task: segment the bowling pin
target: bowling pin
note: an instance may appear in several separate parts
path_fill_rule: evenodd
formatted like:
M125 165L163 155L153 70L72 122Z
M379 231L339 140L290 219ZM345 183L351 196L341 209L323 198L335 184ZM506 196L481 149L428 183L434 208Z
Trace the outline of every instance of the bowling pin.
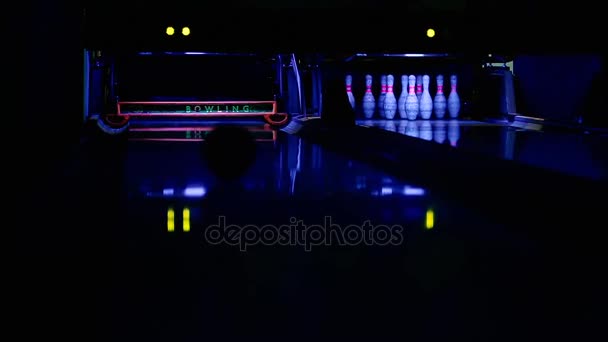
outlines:
M401 78L401 83L402 91L398 101L398 108L399 114L401 119L405 119L407 118L406 113L405 104L408 92L408 76L406 75L402 75Z
M443 121L436 121L434 125L433 137L435 142L441 144L445 142L447 135L446 125L445 121L441 120Z
M419 134L420 138L429 141L431 141L433 136L432 127L431 123L428 121L422 121L419 126Z
M378 108L380 116L380 117L385 118L384 105L384 101L386 97L387 85L387 79L386 75L381 75L381 92L379 96L378 103Z
M420 101L422 94L423 90L422 77L423 76L420 75L416 76L416 95L418 99L418 101Z
M397 108L397 101L393 91L394 81L394 75L387 75L387 82L386 93L384 101L384 109L385 117L392 120L395 116Z
M416 120L419 112L419 102L415 92L416 76L410 75L408 79L409 89L405 105L407 118L410 120Z
M457 92L457 76L453 74L450 78L451 90L450 94L447 100L447 107L450 117L454 119L458 117L460 109L460 101L459 96Z
M443 91L444 80L443 75L439 75L436 77L437 87L437 92L435 96L433 106L435 113L437 119L443 119L445 115L446 107L446 98Z
M365 75L366 85L366 91L363 97L362 102L363 112L366 119L372 118L375 110L375 99L372 92L372 83L373 79L371 75Z
M348 98L350 104L353 109L355 109L355 100L354 96L352 92L352 75L346 75L346 81L345 79L346 85L346 91Z
M421 117L426 120L430 119L431 115L432 115L433 101L429 91L430 79L430 75L424 75L422 79L423 87L423 91L422 95L420 99L419 108Z

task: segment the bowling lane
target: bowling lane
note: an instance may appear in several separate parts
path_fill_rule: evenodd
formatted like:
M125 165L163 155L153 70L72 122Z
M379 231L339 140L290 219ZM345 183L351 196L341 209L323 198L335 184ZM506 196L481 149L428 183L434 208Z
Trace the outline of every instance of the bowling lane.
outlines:
M538 331L550 324L570 320L569 326L575 326L573 313L555 309L550 303L555 292L542 289L572 285L570 280L555 281L556 277L572 270L555 258L548 265L537 244L522 233L516 233L461 203L449 203L419 187L286 134L278 134L276 142L258 142L258 159L240 185L219 186L200 155L199 143L151 142L128 142L123 155L101 170L112 179L95 192L87 191L87 206L99 205L99 198L114 198L105 208L97 206L95 220L88 225L104 243L98 250L103 256L93 279L98 279L100 334L110 340L152 339L184 341L218 336L311 339L330 335L367 336L378 335L433 338L518 335ZM277 237L274 227L293 224L292 217L301 222L300 228L279 233L289 237L288 242ZM228 227L219 234L211 225L233 226L230 239Z
M571 132L542 131L540 127L528 127L524 128L514 125L467 120L418 120L414 121L402 120L364 120L356 122L360 125L382 129L441 144L447 144L465 150L486 155L490 155L517 162L596 180L608 180L608 160L604 152L608 146L608 137L599 135L579 134Z
M217 201L226 205L225 212L232 211L234 219L252 218L277 224L287 223L292 216L317 224L324 222L325 216L329 215L346 223L361 224L367 220L391 225L401 223L411 225L422 232L428 224L434 226L434 216L439 215L437 206L446 205L426 189L383 173L370 166L339 156L316 145L310 144L297 137L279 132L275 141L260 140L257 144L257 160L238 185L231 185L227 188L217 181L201 156L200 145L196 143L133 141L129 142L124 160L123 175L124 190L121 195L129 209L129 215L159 228L163 235L167 232L166 221L167 208L174 205L176 210L187 204L190 212L191 226L199 227L204 224L207 217L199 203ZM149 208L160 204L157 216L151 218ZM462 213L467 210L459 206L449 207L451 211ZM484 230L483 234L501 234L500 229L495 232Z

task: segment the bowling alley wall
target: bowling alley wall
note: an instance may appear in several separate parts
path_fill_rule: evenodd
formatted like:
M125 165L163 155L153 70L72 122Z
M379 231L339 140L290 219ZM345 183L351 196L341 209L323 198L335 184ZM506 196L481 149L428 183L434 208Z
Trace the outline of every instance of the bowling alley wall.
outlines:
M450 93L450 77L454 74L457 78L457 91L460 98L460 106L459 118L471 118L476 116L475 88L479 75L480 64L472 61L454 58L444 57L435 58L431 57L391 57L369 58L362 57L354 59L341 65L327 66L324 72L326 82L341 82L345 84L346 75L352 75L352 90L355 100L356 119L366 119L363 110L363 97L366 91L366 75L372 75L372 91L377 106L379 97L381 93L381 75L393 75L394 79L393 91L397 101L404 90L402 83L402 75L408 75L421 76L426 75L430 76L429 91L432 99L437 92L437 75L443 75L443 90L447 100ZM376 109L371 119L384 120ZM401 120L398 111L393 119ZM447 108L444 119L449 119ZM430 119L436 119L434 112ZM404 88L407 94L407 82ZM422 118L418 114L418 119Z
M606 56L587 54L564 54L562 55L529 55L517 56L514 60L515 72L517 81L519 101L518 105L527 115L568 122L579 122L585 125L608 127L608 116L606 110L608 103L605 98L608 91L607 61Z

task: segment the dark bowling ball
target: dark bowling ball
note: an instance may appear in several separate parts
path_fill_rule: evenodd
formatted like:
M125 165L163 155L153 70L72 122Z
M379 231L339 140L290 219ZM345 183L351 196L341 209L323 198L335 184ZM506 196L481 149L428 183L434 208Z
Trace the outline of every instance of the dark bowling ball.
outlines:
M323 101L323 106L322 119L327 125L334 126L351 126L355 124L355 112L351 106L342 82L337 80L328 83L328 84L324 92Z
M233 180L242 177L256 160L256 147L255 140L247 129L236 126L219 126L207 135L203 144L203 157L209 168L219 179L226 180Z

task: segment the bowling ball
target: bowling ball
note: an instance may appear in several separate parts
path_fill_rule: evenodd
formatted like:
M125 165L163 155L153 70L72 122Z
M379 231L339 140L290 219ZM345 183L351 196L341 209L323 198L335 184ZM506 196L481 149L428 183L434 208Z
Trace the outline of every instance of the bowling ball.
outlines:
M256 157L256 147L255 140L247 129L237 126L219 126L212 131L207 135L203 144L202 152L203 158L209 168L219 179L230 180L239 178L245 174L255 161Z
M344 88L342 81L334 80L329 82L324 92L323 101L323 112L321 118L328 126L353 126L355 123L355 113L351 106Z

